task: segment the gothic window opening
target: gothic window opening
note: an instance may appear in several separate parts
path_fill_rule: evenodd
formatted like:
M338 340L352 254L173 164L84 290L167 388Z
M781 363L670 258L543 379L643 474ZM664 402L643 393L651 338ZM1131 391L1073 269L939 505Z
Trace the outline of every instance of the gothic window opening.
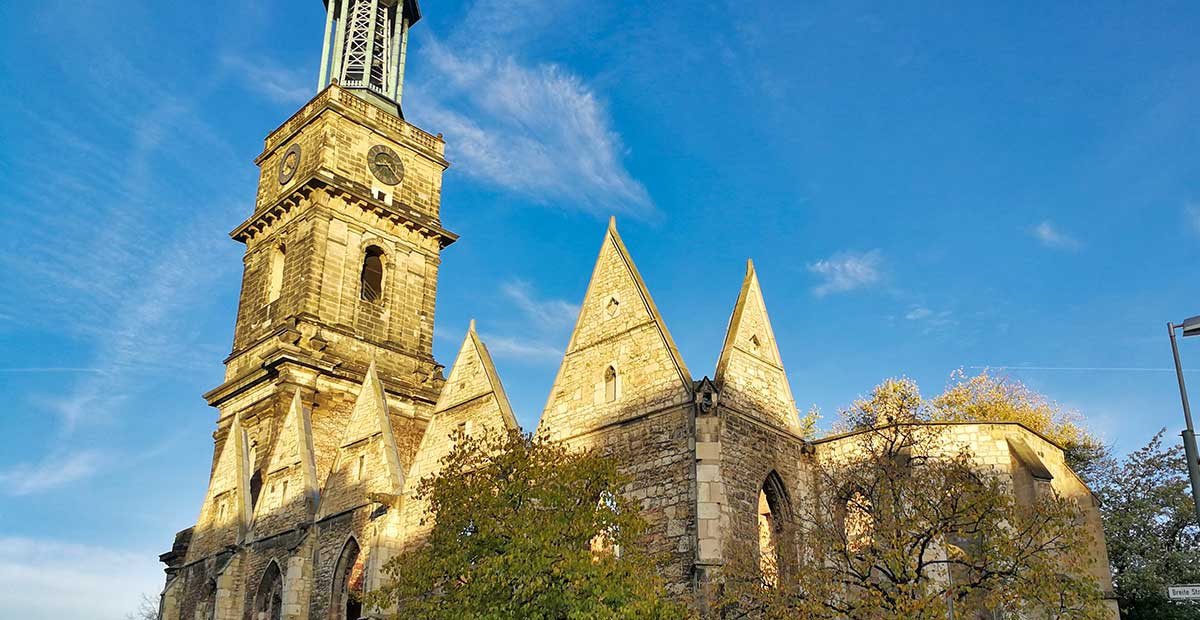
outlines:
M283 283L283 275L286 250L285 246L281 244L273 249L270 260L270 278L269 282L267 304L271 303L279 299L281 295Z
M356 480L362 480L364 475L365 467L365 455L360 455L357 462Z
M261 472L257 468L257 445L251 447L249 454L249 466L253 473L250 480L250 504L252 507L256 506L263 486L263 477Z
M620 303L615 296L610 298L606 305L605 310L607 317L610 318L615 317L619 312L620 307Z
M617 399L618 391L617 383L618 379L617 372L614 367L610 365L605 371L604 377L605 393L605 402L612 402Z
M362 599L365 583L365 559L356 540L351 537L344 546L335 568L332 596L330 610L330 620L358 620L362 615Z
M254 601L254 620L280 620L281 616L283 583L281 571L277 562L271 561L266 570L259 585Z
M788 502L782 481L776 473L772 472L767 478L760 490L757 503L758 555L758 567L763 586L772 588L778 585L782 567L782 534L788 521Z
M873 507L870 499L860 492L856 491L847 498L844 511L843 523L845 538L848 550L853 553L859 553L870 548L874 542L872 534L874 527Z
M361 289L360 293L361 299L372 302L378 301L382 297L383 275L383 250L376 246L369 246L365 252L361 274Z
M591 539L589 546L593 561L599 561L606 554L618 559L622 556L621 546L618 542L621 531L620 526L613 522L620 513L619 505L615 495L609 491L602 491L596 506L597 520L601 526L600 531Z
M752 348L753 352L758 353L760 349L761 345L760 341L756 335L752 335L749 340Z

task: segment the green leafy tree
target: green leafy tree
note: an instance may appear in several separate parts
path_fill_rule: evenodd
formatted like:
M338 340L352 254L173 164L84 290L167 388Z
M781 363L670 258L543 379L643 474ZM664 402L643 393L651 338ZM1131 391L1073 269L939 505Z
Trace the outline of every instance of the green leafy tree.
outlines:
M425 543L392 559L384 566L385 586L367 595L368 608L391 610L392 618L567 620L671 619L688 617L688 609L668 598L654 558L646 553L641 538L646 529L637 505L620 493L625 481L614 462L590 452L572 451L561 445L519 433L478 438L456 436L456 448L443 461L441 470L420 481L416 494L430 506L426 519L433 523Z
M1170 602L1166 595L1167 585L1200 583L1200 530L1197 526L1187 473L1185 457L1181 445L1165 447L1162 442L1165 430L1159 432L1146 446L1130 454L1122 460L1109 459L1096 490L1103 500L1102 513L1110 561L1114 574L1115 588L1122 617L1128 620L1200 620L1200 605Z

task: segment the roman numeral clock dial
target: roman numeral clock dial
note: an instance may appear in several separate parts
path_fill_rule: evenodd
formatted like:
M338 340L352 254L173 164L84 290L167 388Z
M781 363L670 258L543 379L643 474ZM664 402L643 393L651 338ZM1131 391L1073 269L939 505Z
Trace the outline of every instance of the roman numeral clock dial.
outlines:
M399 184L403 178L404 172L404 167L398 155L392 149L385 145L375 145L368 151L368 164L370 170L377 180L387 185L393 186Z

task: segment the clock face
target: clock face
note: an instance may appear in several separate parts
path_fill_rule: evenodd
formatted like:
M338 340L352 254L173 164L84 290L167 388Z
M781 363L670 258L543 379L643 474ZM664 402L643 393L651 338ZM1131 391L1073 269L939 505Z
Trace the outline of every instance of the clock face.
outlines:
M384 145L375 145L368 151L368 166L373 175L382 183L393 186L399 184L403 178L404 172L404 167L398 155L390 148Z
M300 144L292 144L284 154L279 164L278 175L279 184L285 184L290 181L299 167L301 156Z

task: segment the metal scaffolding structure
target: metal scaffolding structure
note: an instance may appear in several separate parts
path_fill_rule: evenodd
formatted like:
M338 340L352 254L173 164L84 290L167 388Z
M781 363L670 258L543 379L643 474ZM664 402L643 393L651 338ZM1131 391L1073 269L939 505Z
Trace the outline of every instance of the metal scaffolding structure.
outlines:
M327 15L319 86L321 90L335 79L344 88L367 91L382 98L383 102L370 95L363 98L376 104L393 103L399 108L403 87L404 66L409 27L421 17L416 0L326 0Z

